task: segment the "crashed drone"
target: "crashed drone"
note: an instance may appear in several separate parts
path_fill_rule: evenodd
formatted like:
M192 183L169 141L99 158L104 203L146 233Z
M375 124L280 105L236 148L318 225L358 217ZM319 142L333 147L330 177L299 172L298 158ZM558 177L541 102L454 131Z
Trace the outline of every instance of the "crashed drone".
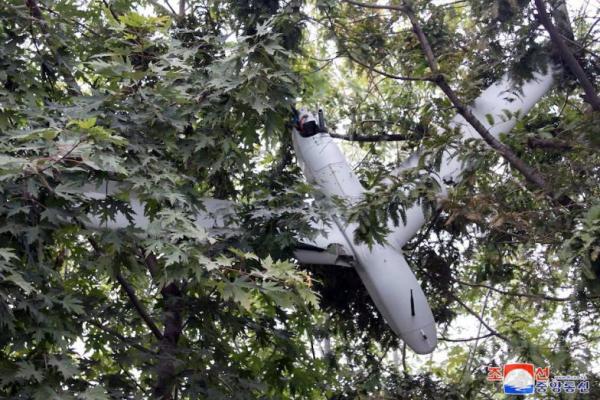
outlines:
M406 221L397 226L389 222L390 232L384 245L375 245L370 248L365 244L357 244L353 237L357 225L343 219L341 212L326 199L340 198L350 205L357 203L366 192L336 143L327 133L322 112L316 117L304 109L296 115L297 122L292 130L294 146L298 162L308 182L314 185L324 197L315 201L328 204L326 209L333 223L314 223L320 235L310 240L301 240L302 244L295 252L296 259L303 264L337 265L355 268L378 309L394 332L417 354L431 353L437 345L436 324L424 293L403 255L402 248L425 224L426 218L420 205L416 204L406 210ZM553 69L549 67L547 73L536 73L533 78L518 86L507 76L481 93L471 106L471 111L496 139L502 133L508 133L515 125L553 86ZM232 215L235 203L207 198L204 202L205 211L196 215L196 222L207 230L215 232L229 225L227 215ZM111 221L100 221L98 217L90 215L90 227L115 229L133 226L144 229L151 223L144 213L144 204L134 196L130 196L131 220L121 213L117 213ZM444 152L440 168L431 175L440 185L440 197L447 195L447 187L459 183L465 166L456 151L448 149ZM79 189L86 197L100 199L117 194L123 189L118 182L106 181L99 186L86 186ZM451 127L460 129L462 141L479 137L478 133L458 114L451 122ZM392 174L417 166L419 154L411 157Z

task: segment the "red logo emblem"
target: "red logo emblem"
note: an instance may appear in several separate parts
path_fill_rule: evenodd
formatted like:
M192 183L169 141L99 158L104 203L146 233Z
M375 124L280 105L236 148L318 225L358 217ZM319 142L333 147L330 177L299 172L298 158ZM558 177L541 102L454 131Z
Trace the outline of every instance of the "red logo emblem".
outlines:
M502 367L491 366L487 366L487 381L502 381L503 379Z
M535 369L535 380L538 381L548 381L550 376L550 367L540 368L542 367L538 367L536 368Z

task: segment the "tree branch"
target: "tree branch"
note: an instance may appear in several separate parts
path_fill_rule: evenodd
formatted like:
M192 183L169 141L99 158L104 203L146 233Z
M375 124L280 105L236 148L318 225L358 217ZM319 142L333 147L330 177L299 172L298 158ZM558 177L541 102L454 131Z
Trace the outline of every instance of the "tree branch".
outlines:
M110 328L104 326L98 322L91 320L84 320L84 321L94 326L108 334L115 337L121 341L128 344L137 349L144 352L155 355L155 352L142 346L131 339L126 337L118 332Z
M469 371L473 359L473 355L476 350L479 343L479 339L481 332L482 324L480 323L478 327L476 336L477 338L471 347L469 351L467 360L464 367L462 377L464 378L466 373ZM485 297L484 302L481 309L480 316L482 320L486 311L489 299L492 292L491 290L488 290Z
M340 39L335 31L332 20L328 14L328 18L332 26L331 31L337 39L338 44L341 48L346 56L352 61L371 71L386 77L397 80L404 81L432 81L432 77L411 77L395 75L379 69L375 67L371 66L355 57ZM348 3L356 5L360 5L364 7L369 6L362 3L357 2L347 1ZM395 6L388 6L392 9L396 9ZM388 7L380 6L386 8Z
M186 4L186 0L180 0L179 5L179 14L178 14L180 19L183 19L185 16Z
M41 10L36 1L37 0L25 0L25 3L29 10L32 17L37 23L44 37L48 47L54 58L56 63L62 72L63 77L68 87L69 94L77 96L81 95L81 90L70 68L63 60L58 50L54 50L54 43L52 43L52 35L50 31L50 28L44 18ZM37 39L33 38L31 39L35 41Z
M534 0L538 13L538 17L548 32L551 40L558 50L560 55L565 62L569 69L576 77L579 81L585 93L585 99L591 106L594 111L600 111L600 99L592 83L588 78L585 72L574 56L573 54L552 22L550 17L547 12L543 0Z
M125 279L119 271L116 275L116 278L118 282L122 287L129 298L131 302L135 309L157 339L161 340L164 337L158 328L137 297L133 288ZM96 253L100 253L100 247L94 238L88 236L88 241Z
M529 182L533 184L545 192L549 197L554 198L555 196L552 190L541 173L536 169L532 167L516 155L514 151L494 137L465 104L459 99L457 95L447 82L443 74L440 73L438 65L427 37L421 27L418 19L411 8L407 6L404 8L404 12L408 17L412 25L431 70L434 75L434 81L448 98L457 110L460 115L472 126L487 144L509 162L511 166L519 171L525 178ZM560 204L565 205L572 204L572 200L564 195L557 199Z
M440 341L453 342L463 342L476 341L487 338L495 336L495 334L490 332L490 333L483 335L475 337L469 338L451 338L443 337L443 336L439 338Z
M575 301L578 300L578 296L559 297L537 294L518 292L508 291L496 288L490 285L467 282L454 278L450 278L455 282L461 285L472 287L483 288L496 292L503 295L528 298L548 301L561 302ZM586 300L592 300L600 298L600 296L593 296L589 297L585 297Z
M113 10L112 6L106 1L108 0L102 0L102 1L105 6L109 11L114 20L117 22L119 21L119 17L117 13Z
M369 4L351 0L344 0L345 2L362 7L394 10L403 12L409 19L419 42L433 76L432 78L422 79L423 80L432 80L441 89L451 102L461 116L475 129L485 142L503 157L531 183L541 189L553 199L555 195L539 171L530 166L515 154L514 151L494 137L465 104L459 99L457 95L447 82L443 74L441 74L431 46L413 10L408 5L398 6L391 5L389 6ZM571 204L572 200L565 196L557 200L564 205Z
M553 150L568 151L573 150L573 146L567 142L562 140L545 139L541 138L533 137L529 137L527 143L528 147L533 148L531 149L538 148L548 150Z
M411 23L413 30L417 37L423 51L432 74L436 75L436 83L440 80L440 76L443 80L443 76L440 74L438 65L431 46L413 10L409 7L405 7L403 12L407 15Z
M451 294L448 294L459 304L469 313L478 319L483 326L492 334L498 337L508 343L510 343L510 341L507 337L503 335L487 324L483 318L479 316L476 312L469 307L457 297Z
M401 76L389 73L382 70L378 69L363 62L351 54L351 53L348 49L344 47L344 51L347 57L354 62L373 72L392 79L403 81L433 81L432 77L413 77Z
M513 152L513 150L494 137L465 104L461 101L442 75L438 75L436 82L438 86L446 95L455 107L460 115L473 127L487 144L504 158L530 182L553 197L552 191L540 172L527 164Z
M329 135L330 137L349 141L360 142L375 142L398 141L403 141L411 139L409 135L397 134L366 135L361 135L347 134L349 135L338 134L330 132Z
M390 10L405 12L406 11L406 7L401 5L391 5L375 4L365 3L357 1L351 0L343 0L343 2L357 6L365 8L377 9Z
M165 3L166 4L168 8L167 8L155 0L148 0L148 2L158 9L165 13L167 15L169 15L177 19L179 17L177 13L172 7L167 0Z
M163 340L163 335L159 329L145 309L143 305L137 297L133 288L126 280L121 273L117 273L116 278L119 283L129 298L133 306L137 312L144 321L155 337L159 340Z

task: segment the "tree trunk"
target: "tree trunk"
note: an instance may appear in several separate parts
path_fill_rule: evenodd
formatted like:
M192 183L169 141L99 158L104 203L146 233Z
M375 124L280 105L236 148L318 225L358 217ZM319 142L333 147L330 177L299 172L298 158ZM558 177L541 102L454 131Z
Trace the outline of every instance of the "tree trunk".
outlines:
M162 289L161 293L163 297L164 307L164 328L163 337L159 344L159 351L157 369L157 381L154 388L154 397L163 400L172 400L174 388L177 382L176 361L178 349L177 344L182 331L183 326L181 312L182 300L181 291L176 283L171 283Z

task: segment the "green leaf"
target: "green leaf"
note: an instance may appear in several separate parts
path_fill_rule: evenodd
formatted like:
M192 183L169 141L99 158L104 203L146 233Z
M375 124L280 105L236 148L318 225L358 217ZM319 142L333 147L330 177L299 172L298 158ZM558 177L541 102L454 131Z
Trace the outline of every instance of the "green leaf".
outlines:
M27 380L33 380L40 383L43 379L43 373L39 370L31 363L25 361L21 361L17 362L18 370L16 376L17 378L21 378Z
M3 262L9 263L11 260L18 259L14 251L14 249L8 248L0 248L0 257L5 261Z
M68 358L64 357L59 358L55 357L51 357L48 361L48 364L57 368L59 372L63 375L64 378L70 378L77 374L79 370L75 364Z
M73 120L68 123L68 126L76 126L83 130L88 130L95 126L97 121L97 117L90 117L90 118L78 120Z
M63 308L69 312L76 314L84 314L85 310L81 303L81 301L76 298L69 295L66 295L60 302Z
M100 386L92 386L87 389L82 393L77 396L79 400L108 400L111 398L107 394L105 389Z

